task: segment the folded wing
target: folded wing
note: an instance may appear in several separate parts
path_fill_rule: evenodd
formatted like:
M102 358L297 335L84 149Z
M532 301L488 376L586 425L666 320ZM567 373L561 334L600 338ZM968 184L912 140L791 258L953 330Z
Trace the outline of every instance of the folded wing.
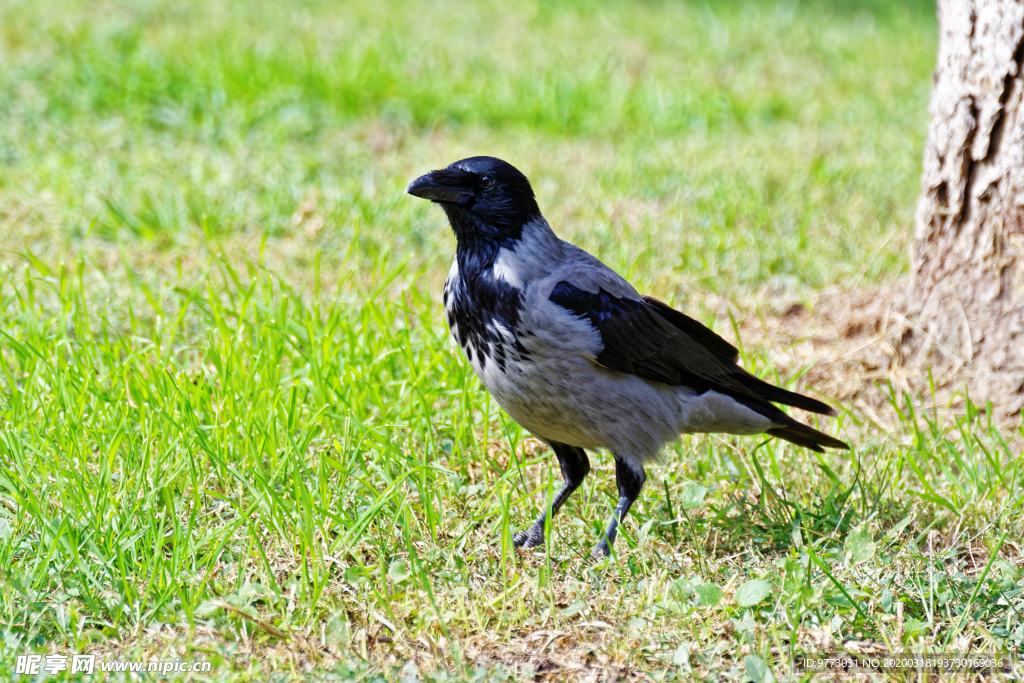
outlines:
M779 403L826 415L834 415L834 411L822 402L769 384L742 369L737 363L737 349L702 324L652 297L633 296L618 289L619 295L612 294L620 280L616 275L607 290L596 282L592 272L577 283L570 277L557 281L549 297L551 302L588 321L599 333L603 347L596 359L597 364L608 369L675 386L686 386L700 393L712 390L726 395L771 419L779 426L767 432L815 450L823 446L847 449L846 444L795 421L771 403Z

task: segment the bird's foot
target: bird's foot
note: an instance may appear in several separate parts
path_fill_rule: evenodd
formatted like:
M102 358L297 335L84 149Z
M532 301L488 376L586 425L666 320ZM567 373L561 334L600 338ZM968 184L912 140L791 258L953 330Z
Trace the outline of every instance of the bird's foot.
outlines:
M539 527L535 524L526 530L513 535L513 547L527 549L536 547L544 544L544 531L543 526Z
M610 556L610 547L606 539L602 539L592 550L590 554L591 558L599 560L604 559Z

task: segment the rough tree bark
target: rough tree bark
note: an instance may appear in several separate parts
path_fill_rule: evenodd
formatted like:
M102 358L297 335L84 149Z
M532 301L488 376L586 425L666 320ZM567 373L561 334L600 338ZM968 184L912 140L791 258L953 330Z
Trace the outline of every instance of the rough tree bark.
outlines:
M901 343L905 364L943 366L946 371L968 371L968 390L974 402L992 400L1003 413L1018 413L1024 403L1024 0L938 0L940 42L930 106L930 129L924 156L921 195L917 206L914 269L907 316L913 322Z

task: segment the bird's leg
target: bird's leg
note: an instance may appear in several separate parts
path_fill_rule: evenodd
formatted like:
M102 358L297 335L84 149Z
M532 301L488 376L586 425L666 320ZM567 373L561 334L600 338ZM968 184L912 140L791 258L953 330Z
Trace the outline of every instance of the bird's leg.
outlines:
M583 482L590 470L590 464L584 449L552 441L550 444L559 462L564 482L563 486L555 496L552 503L551 512L553 517L568 498ZM545 508L530 528L513 536L513 546L518 547L531 548L543 544L547 509Z
M638 497L647 476L642 466L631 465L627 460L615 454L617 488L619 493L619 500L604 536L594 549L592 554L596 556L606 556L610 554L610 547L616 538L618 525L625 517L631 507Z

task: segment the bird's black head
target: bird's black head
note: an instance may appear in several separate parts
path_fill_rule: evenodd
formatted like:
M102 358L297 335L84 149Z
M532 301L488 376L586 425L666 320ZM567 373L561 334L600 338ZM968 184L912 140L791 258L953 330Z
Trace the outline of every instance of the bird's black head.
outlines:
M479 156L456 161L446 168L430 172L413 181L407 188L407 193L439 203L446 212L461 249L494 248L503 243L520 239L524 225L541 216L529 180L511 164L493 157Z

